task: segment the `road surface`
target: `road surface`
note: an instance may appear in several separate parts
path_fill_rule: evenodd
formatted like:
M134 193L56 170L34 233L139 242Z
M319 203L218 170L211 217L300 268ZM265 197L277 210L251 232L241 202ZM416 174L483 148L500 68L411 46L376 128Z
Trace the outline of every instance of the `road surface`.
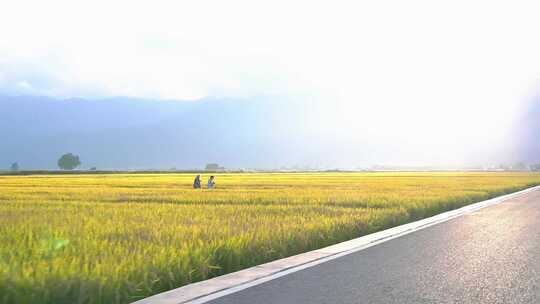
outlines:
M389 241L366 249L223 297L209 302L213 304L320 304L400 303L540 303L540 191L536 190L522 196Z

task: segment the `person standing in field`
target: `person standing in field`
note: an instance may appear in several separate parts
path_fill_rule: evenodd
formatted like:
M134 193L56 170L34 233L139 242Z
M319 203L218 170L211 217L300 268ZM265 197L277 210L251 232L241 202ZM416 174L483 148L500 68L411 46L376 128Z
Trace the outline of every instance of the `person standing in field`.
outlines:
M193 185L193 188L196 189L200 189L201 187L201 182L200 175L197 175L195 178Z
M210 189L214 188L215 184L214 180L214 176L210 176L210 178L208 180L208 189Z

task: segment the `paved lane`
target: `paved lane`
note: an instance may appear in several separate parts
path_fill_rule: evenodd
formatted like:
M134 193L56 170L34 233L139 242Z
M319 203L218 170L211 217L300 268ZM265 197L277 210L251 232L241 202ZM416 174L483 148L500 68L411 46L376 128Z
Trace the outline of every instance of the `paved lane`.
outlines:
M520 197L481 210L404 236L347 256L273 280L209 302L213 304L229 304L348 303L529 303L540 303L540 191L536 190Z

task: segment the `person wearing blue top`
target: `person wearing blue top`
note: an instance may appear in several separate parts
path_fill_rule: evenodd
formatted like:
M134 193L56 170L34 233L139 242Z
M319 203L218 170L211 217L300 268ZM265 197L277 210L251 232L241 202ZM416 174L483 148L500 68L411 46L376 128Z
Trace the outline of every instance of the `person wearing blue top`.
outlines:
M208 189L210 189L214 188L215 184L214 180L214 176L210 176L210 178L208 180Z

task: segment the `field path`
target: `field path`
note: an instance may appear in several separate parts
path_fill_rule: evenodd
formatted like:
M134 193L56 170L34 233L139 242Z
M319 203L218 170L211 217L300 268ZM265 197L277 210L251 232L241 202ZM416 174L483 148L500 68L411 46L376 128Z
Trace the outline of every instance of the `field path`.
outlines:
M355 303L540 303L540 189L527 194L481 210L406 235L340 258L326 262L208 302L214 304L275 304Z

